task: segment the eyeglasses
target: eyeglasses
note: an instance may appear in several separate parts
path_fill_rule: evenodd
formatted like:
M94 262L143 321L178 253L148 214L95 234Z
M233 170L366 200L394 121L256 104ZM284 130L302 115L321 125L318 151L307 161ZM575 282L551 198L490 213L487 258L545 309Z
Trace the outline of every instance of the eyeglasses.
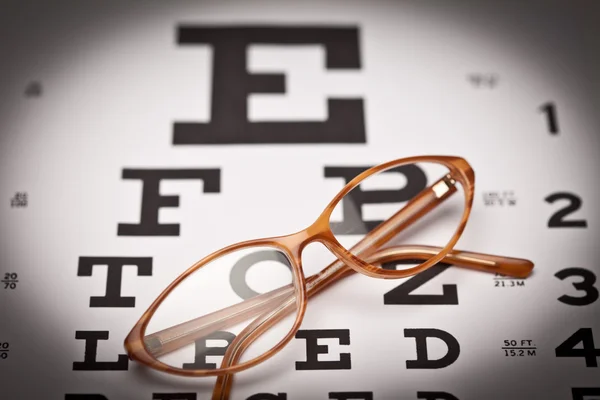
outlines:
M529 260L462 251L453 249L464 230L472 208L474 188L474 171L465 159L451 156L421 156L395 160L374 167L357 170L357 174L333 199L313 224L299 232L284 236L240 242L219 250L197 262L171 283L150 306L125 339L125 348L130 358L156 370L183 376L218 376L212 399L228 399L234 374L261 363L276 354L294 337L302 322L308 298L354 272L377 278L389 279L404 278L421 272L440 262L466 268L522 278L527 277L534 267ZM312 242L319 242L331 252L335 259L317 273L305 278L302 265L303 250ZM228 344L220 348L207 346L209 340L223 340ZM220 365L207 362L208 357L223 355ZM251 265L260 265L261 274L250 273ZM433 183L428 185L429 177L434 177ZM372 217L364 222L367 213ZM399 264L389 269L390 263Z

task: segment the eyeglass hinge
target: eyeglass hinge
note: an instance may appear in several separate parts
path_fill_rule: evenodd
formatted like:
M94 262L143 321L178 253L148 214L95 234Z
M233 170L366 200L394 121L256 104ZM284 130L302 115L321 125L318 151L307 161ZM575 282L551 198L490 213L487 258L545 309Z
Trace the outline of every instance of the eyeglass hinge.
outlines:
M451 189L453 189L456 183L455 179L449 174L445 176L435 184L432 186L432 190L433 190L437 198L441 198L445 196Z

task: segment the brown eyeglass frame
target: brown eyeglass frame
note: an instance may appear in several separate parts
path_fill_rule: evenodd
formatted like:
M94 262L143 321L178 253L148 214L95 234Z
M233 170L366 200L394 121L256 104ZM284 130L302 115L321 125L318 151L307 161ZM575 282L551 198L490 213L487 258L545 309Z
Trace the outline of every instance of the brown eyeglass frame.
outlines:
M231 245L209 255L191 266L169 285L156 299L138 321L125 339L124 346L130 358L156 370L183 376L219 376L212 399L228 399L233 374L263 362L281 350L295 335L299 329L305 313L308 298L317 293L334 282L356 271L374 278L393 279L408 277L423 271L440 262L444 262L461 267L522 278L528 277L533 268L533 263L529 260L452 250L464 230L472 208L474 189L474 171L465 159L453 156L418 156L395 160L367 169L349 182L333 199L313 224L299 232L284 236L246 241ZM218 311L150 335L145 339L145 330L154 313L166 297L186 278L201 267L226 254L245 247L267 246L276 248L286 255L292 266L293 284L255 297ZM449 173L419 193L394 215L381 223L367 234L349 251L338 242L330 228L330 215L343 197L369 176L395 167L424 162L439 164L448 167ZM461 220L454 234L445 247L410 245L382 248L391 238L429 212L456 191L456 182L461 184L464 192L465 206ZM209 333L254 316L259 316L239 333L229 345L219 369L213 370L186 370L173 367L158 361L156 357L182 347ZM296 320L290 332L269 351L249 361L237 364L245 349L257 338L293 310L297 310ZM305 246L316 241L327 247L338 259L315 275L305 278L302 268L301 254ZM390 270L381 268L382 263L400 260L427 260L416 266L401 270ZM157 338L161 335L178 338L167 345L153 348L148 338ZM190 331L188 327L196 327L194 334L181 334ZM276 302L281 305L274 311L272 305ZM281 303L282 297L287 302Z

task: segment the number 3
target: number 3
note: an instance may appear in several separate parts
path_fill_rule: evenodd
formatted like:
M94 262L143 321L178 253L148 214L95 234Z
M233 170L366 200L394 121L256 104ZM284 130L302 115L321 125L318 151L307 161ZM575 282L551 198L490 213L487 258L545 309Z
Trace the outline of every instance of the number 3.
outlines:
M555 275L558 279L563 280L572 276L579 276L583 278L583 281L572 284L579 291L584 291L586 294L582 297L575 297L564 295L558 298L558 300L566 304L576 306L582 306L594 303L599 297L599 293L597 288L593 286L596 281L596 277L594 273L588 270L580 268L567 268L556 273Z

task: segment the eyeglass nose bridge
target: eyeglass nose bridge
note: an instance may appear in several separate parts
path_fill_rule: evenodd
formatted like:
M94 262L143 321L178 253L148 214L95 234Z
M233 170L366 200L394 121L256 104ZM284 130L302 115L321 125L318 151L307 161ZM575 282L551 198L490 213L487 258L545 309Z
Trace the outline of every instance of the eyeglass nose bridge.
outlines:
M329 226L329 218L325 211L319 218L309 226L303 230L283 237L279 237L277 241L282 245L286 247L296 261L300 261L301 253L305 247L314 242L328 243L335 246L336 240Z
M337 260L321 271L315 279L307 284L313 286L321 280L342 270L349 271L351 268L357 272L362 273L368 265L355 257L339 244L330 228L328 215L324 213L310 226L302 231L287 236L280 239L280 243L285 246L296 264L301 269L303 274L302 254L305 248L309 245L316 242L323 245L335 256Z

